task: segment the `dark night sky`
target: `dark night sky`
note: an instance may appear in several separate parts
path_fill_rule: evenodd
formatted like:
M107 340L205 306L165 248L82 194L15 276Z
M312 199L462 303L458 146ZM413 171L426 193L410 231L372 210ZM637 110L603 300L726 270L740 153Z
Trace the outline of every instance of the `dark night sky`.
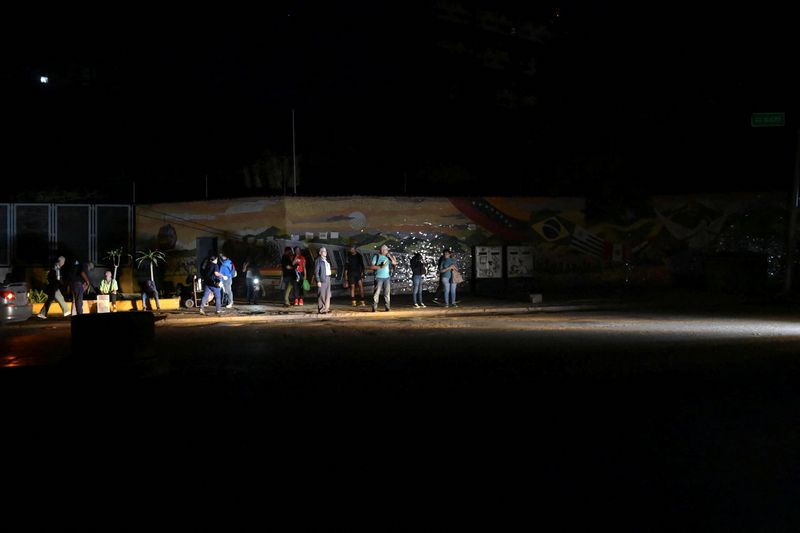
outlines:
M665 4L629 9L608 2L510 3L461 1L470 16L490 11L515 24L530 22L547 30L537 43L482 30L478 25L441 19L441 2L411 2L401 9L351 1L345 7L304 2L273 3L271 8L220 14L153 13L41 16L19 15L13 30L4 34L3 84L5 88L5 200L27 198L36 190L80 188L123 200L135 179L141 201L202 197L203 176L208 175L214 197L277 191L243 189L242 168L267 153L279 159L291 154L290 110L295 107L302 194L403 194L417 194L510 194L603 196L788 189L792 170L794 117L800 92L792 69L799 44L788 13L761 6L729 11ZM752 111L786 111L790 128L750 129ZM487 68L474 58L487 48L508 54L513 65ZM473 54L443 52L443 44L463 43ZM518 65L533 59L534 75L521 75ZM515 104L507 106L497 94L514 94ZM40 72L51 76L47 87L37 83Z

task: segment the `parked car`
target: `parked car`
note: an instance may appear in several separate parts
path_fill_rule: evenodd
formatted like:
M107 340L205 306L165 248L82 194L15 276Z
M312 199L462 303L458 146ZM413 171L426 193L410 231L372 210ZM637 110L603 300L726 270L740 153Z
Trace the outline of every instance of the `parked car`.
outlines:
M31 317L33 313L32 306L29 299L29 288L25 282L15 282L12 283L0 285L0 323L5 323L23 321Z

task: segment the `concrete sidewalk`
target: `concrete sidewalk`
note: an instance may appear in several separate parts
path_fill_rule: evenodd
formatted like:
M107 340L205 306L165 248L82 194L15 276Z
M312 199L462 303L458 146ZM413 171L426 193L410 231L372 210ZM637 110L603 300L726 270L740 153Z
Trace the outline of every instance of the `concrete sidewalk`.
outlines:
M421 317L445 317L525 314L586 311L606 311L626 309L634 311L667 311L679 313L698 312L726 313L759 308L767 309L794 308L795 304L770 296L756 298L733 294L715 293L693 290L672 289L663 291L633 291L587 294L583 297L577 297L573 294L543 294L543 303L533 304L523 301L462 294L457 308L446 308L426 299L427 308L413 308L410 294L392 295L392 311L384 312L382 298L377 313L371 311L371 299L367 298L365 307L352 307L350 298L339 296L333 297L330 314L321 315L317 313L315 296L308 297L304 306L294 306L286 307L277 299L257 305L250 305L238 300L232 309L223 309L221 315L216 315L213 307L206 307L206 316L200 315L197 308L162 311L159 316L165 318L164 322L187 321L209 322L214 321L314 321L336 319L355 319L364 320Z

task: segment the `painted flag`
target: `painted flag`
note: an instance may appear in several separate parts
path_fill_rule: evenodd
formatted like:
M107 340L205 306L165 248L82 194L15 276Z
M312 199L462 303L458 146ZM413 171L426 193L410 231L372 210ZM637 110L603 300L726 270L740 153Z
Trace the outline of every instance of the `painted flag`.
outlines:
M605 247L603 240L582 227L576 226L572 235L572 239L570 245L571 248L585 254L597 257L603 257Z

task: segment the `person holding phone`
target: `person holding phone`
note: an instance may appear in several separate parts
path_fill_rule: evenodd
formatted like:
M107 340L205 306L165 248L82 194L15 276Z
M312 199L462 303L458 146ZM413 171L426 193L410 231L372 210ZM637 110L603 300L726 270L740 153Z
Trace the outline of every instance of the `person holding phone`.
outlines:
M384 305L387 312L391 310L390 304L391 294L390 265L396 268L397 262L393 255L390 253L387 245L382 245L379 254L375 255L372 260L369 269L375 272L375 284L374 288L372 312L376 312L378 305L382 289L384 293Z

